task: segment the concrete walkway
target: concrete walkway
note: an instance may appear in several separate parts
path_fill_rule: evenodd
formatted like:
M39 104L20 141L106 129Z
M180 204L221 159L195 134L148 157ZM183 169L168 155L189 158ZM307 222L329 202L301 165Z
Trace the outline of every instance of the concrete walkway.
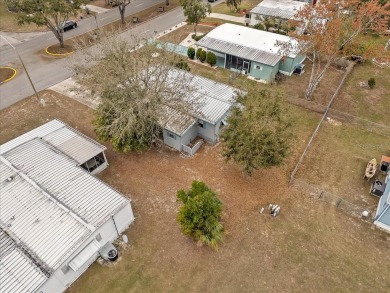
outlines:
M225 20L240 23L245 24L245 17L240 17L232 16L224 14L215 13L211 13L208 17L221 19Z
M89 9L92 12L94 12L98 14L103 13L110 10L111 9L108 9L100 7L93 5L87 4L89 5L85 5L85 7ZM83 5L82 8L84 8Z

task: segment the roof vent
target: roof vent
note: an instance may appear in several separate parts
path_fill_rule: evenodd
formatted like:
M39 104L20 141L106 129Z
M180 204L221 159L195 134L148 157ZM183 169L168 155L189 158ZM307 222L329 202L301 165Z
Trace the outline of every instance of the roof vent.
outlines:
M13 175L11 176L10 176L5 180L8 182L14 181L12 180L16 177Z

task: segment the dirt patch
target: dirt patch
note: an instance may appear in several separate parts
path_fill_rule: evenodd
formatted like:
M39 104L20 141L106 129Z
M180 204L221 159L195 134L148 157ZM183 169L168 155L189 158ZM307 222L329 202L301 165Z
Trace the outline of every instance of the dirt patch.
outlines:
M7 81L12 78L15 74L16 70L12 68L6 67L0 67L0 84Z
M176 44L180 44L189 34L194 33L194 26L190 25L185 25L177 29L172 32L165 35L160 38L160 40ZM200 25L198 25L197 28L197 33L205 34L211 31L214 28Z
M296 126L297 140L289 162L283 167L260 170L252 177L248 177L233 163L225 163L221 155L221 145L211 146L205 143L193 158L183 158L176 152L165 149L158 151L154 150L141 154L137 153L125 154L114 152L109 144L103 143L108 147L107 156L110 165L99 177L132 199L136 220L126 233L130 241L130 245L120 251L120 258L114 265L106 266L95 263L69 288L68 292L223 292L255 292L259 291L284 292L338 292L342 291L365 292L385 292L390 285L390 281L385 278L378 279L376 268L378 263L387 264L390 260L388 243L382 233L370 230L364 222L350 218L325 204L310 200L308 196L288 187L287 180L291 169L321 115L294 107L290 109L297 118ZM205 247L199 247L192 241L181 234L176 218L180 204L176 202L176 191L180 188L188 188L193 179L202 180L219 193L224 205L223 219L227 237L217 253ZM26 99L0 112L4 121L12 121L12 127L0 123L0 144L54 118L58 118L96 140L91 122L93 118L92 110L66 97L50 91L45 91L40 94L46 102L44 108L32 98ZM281 205L281 214L275 218L266 213L260 214L260 209L274 203ZM381 274L386 277L390 272L390 267L383 264Z

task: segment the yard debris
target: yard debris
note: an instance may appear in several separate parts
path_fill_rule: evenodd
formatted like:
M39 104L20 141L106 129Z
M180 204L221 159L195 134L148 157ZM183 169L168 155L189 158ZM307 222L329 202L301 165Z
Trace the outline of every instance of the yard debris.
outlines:
M329 117L327 117L327 121L332 125L339 126L343 124L341 122L336 120Z
M275 204L270 204L268 208L269 209L272 216L276 217L280 212L280 206Z

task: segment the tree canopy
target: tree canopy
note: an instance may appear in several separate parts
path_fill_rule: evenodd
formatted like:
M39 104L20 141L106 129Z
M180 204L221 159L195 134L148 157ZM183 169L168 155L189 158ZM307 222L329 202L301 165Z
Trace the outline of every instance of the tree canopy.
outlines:
M64 23L72 17L76 16L81 4L83 3L83 0L75 0L71 1L65 0L18 0L20 1L12 0L6 0L8 6L12 6L17 12L17 19L19 24L29 23L33 23L39 26L45 26L50 29L58 40L62 48L64 47L63 32L62 30Z
M226 4L229 6L235 6L233 7L237 10L238 9L238 5L241 4L241 0L225 0Z
M233 109L221 136L223 143L223 155L226 160L233 160L243 167L246 172L251 175L254 170L264 167L278 166L284 162L289 153L293 140L291 119L288 114L286 109L282 104L279 97L272 96L269 92L262 90L263 91L250 92L248 95L239 97L237 101L238 103Z
M315 6L307 5L300 10L290 22L290 25L298 28L291 32L290 35L298 41L298 45L293 48L294 51L299 51L308 57L312 64L310 75L310 79L305 96L306 99L311 99L315 89L325 74L327 70L336 58L357 55L369 59L383 54L385 44L371 41L366 37L373 33L381 34L388 29L390 12L390 3L382 4L377 0L369 0L362 2L359 0L345 0L341 2L336 2L332 0L321 0Z
M115 38L110 38L98 45L92 50L85 51L79 58L74 68L76 80L81 86L80 91L89 90L101 100L96 110L95 130L100 140L106 140L111 142L115 150L124 152L144 150L160 142L160 135L172 112L187 114L192 108L191 103L182 98L193 90L189 85L189 77L184 71L176 69L176 73L173 79L171 73L174 65L180 62L180 56L159 48L155 45L146 44L141 48L131 45L126 41Z
M222 210L222 203L219 199L216 193L211 190L206 184L200 181L193 181L190 189L186 191L182 189L177 192L177 199L183 203L178 215L178 222L180 223L183 233L201 243L216 248L223 237L223 226L221 222Z
M205 18L210 12L211 14L211 7L209 3L205 3L201 0L180 0L180 4L183 8L184 12L184 14L187 18L187 22L194 25L194 30L196 35L197 30L197 26L201 20Z
M124 24L125 24L125 14L126 6L127 6L133 1L131 0L113 0L109 1L111 2L113 6L117 6L120 14L121 19L121 23Z

